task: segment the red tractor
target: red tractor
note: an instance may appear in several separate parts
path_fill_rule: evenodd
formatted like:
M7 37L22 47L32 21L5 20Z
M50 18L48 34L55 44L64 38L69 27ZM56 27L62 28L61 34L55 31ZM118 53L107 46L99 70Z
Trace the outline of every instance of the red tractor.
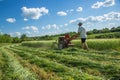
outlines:
M77 38L78 36L78 34L74 35L71 37L70 38L69 34L65 34L65 36L62 36L58 38L58 47L59 49L63 49L74 45L72 44L71 43L72 40Z

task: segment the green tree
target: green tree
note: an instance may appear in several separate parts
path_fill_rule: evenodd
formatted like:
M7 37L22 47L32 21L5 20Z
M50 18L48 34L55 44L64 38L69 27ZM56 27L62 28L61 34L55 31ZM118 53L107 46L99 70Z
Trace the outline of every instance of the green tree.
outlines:
M100 32L96 29L93 29L93 33L95 34Z
M22 34L21 37L21 38L22 41L26 41L27 39L27 35L26 34Z
M114 28L113 26L110 31L113 32L117 31L116 30L115 26Z
M21 41L21 39L17 37L14 37L12 43L20 43Z
M117 33L118 32L120 31L120 27L119 25L116 29Z
M103 28L102 31L102 33L106 33L110 32L109 28Z
M12 37L10 35L6 34L0 34L0 42L3 43L11 43L12 41Z

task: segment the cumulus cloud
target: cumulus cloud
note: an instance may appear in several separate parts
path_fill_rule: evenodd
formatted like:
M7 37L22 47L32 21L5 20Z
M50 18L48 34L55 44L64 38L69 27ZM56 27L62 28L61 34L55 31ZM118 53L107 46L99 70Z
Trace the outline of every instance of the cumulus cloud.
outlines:
M102 15L107 19L105 20L120 20L120 12L111 12L107 14Z
M83 8L81 7L79 7L75 10L78 12L82 12L83 10Z
M31 32L30 31L26 31L26 34L31 34Z
M51 25L50 24L41 28L45 30L48 29L46 30L53 29L57 29L58 31L59 27L59 26L55 24Z
M38 33L39 31L37 27L35 26L28 26L21 28L24 30L28 30L29 32L32 31L35 33Z
M40 35L54 35L64 33L62 32L66 30L65 29L63 30L57 30L44 32Z
M52 31L45 34L49 35L53 35L58 34L58 31Z
M7 18L6 21L10 23L13 23L17 20L14 18Z
M86 20L86 18L76 18L78 19L70 20L69 23L74 23L80 21L81 22L85 22Z
M14 33L9 33L11 36L16 37L16 36L19 37L21 36L21 32L12 32Z
M61 11L56 13L60 16L66 16L68 14L65 12Z
M34 26L31 26L31 29L35 32L39 31L38 30L38 28Z
M90 7L94 8L107 7L115 5L115 0L106 0L103 2L99 2L95 3Z
M77 22L78 24L78 22L89 23L101 22L111 20L120 20L120 12L109 12L111 13L104 14L101 16L91 16L84 18L79 18L72 20L69 21L69 23L73 23Z
M19 36L22 34L19 32L15 32L16 35Z
M21 8L22 12L23 16L24 16L24 20L33 19L38 19L42 16L46 14L48 14L49 10L44 7L38 8L31 8L23 7Z
M68 26L67 22L65 25L64 23L64 26Z

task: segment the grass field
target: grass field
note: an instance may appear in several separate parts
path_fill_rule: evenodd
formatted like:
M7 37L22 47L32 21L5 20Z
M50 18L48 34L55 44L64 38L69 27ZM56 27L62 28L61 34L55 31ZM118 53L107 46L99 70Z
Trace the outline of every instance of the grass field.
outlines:
M59 50L57 49L57 45L52 46L53 42L55 45L55 41L38 41L24 42L20 44L16 44L12 45L13 44L8 45L4 45L0 46L0 80L119 80L120 78L120 39L105 39L97 40L93 39L95 40L87 40L87 42L91 50L88 51L81 49L81 45L79 40L76 40L71 43L75 43L75 47L65 48L67 49Z
M104 50L115 50L120 51L120 39L89 39L88 38L87 43L90 49L98 50L102 51L101 50L103 51ZM43 48L46 47L47 47L51 48L51 46L53 43L57 43L58 42L54 40L51 40L47 41L35 41L23 42L22 45L25 46L34 47L38 48L36 47L42 47L40 48L44 47ZM80 39L78 40L73 40L72 43L75 44L75 47L80 48L81 48L81 43Z
M115 50L120 51L120 39L88 39L87 42L88 46L92 49L97 50L101 50L99 51L103 50L101 51L106 50ZM81 47L81 45L80 40L74 40L73 43L74 43L76 47Z

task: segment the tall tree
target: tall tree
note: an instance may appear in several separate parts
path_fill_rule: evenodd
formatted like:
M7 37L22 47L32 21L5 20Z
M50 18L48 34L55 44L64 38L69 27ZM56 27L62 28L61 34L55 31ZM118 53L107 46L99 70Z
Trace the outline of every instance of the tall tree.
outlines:
M26 41L27 39L27 35L26 34L22 34L21 37L21 38L22 41Z

